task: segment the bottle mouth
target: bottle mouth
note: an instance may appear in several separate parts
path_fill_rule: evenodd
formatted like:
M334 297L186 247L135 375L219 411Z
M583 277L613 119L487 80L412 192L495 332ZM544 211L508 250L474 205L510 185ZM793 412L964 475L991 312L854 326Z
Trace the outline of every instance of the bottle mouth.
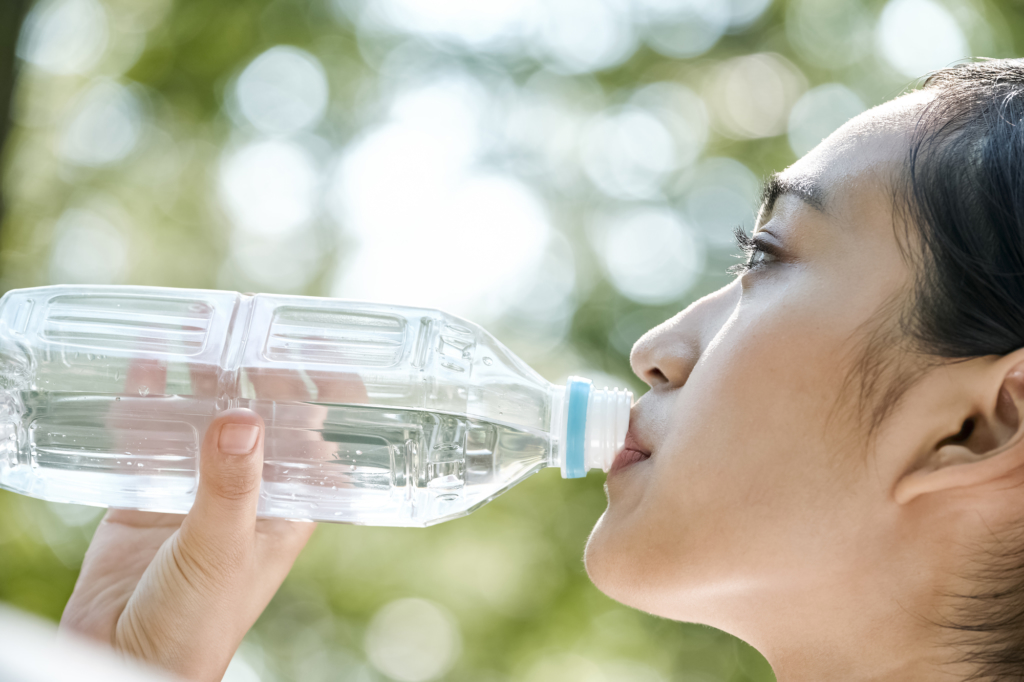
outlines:
M611 466L617 453L623 447L628 426L633 396L631 391L612 388L596 389L590 380L579 377L570 377L566 384L558 415L558 428L552 432L559 437L561 448L560 467L563 478L583 478L588 470L596 468L607 472Z

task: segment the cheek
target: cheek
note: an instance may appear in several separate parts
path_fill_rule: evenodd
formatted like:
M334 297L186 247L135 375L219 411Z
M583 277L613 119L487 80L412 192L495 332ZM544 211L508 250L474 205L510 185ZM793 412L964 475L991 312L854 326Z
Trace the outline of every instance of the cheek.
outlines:
M750 555L786 563L808 525L820 522L819 513L842 478L834 463L840 457L826 427L846 372L838 361L845 337L804 306L803 313L759 319L753 314L724 328L682 388L667 394L646 396L645 415L653 416L655 451L651 459L628 468L608 482L609 508L593 532L587 548L587 569L596 585L615 599L661 615L677 617L690 589L735 580L751 568Z

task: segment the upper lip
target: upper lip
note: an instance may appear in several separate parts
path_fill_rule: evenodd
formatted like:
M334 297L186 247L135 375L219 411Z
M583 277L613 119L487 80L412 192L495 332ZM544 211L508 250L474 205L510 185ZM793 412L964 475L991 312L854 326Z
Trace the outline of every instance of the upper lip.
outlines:
M620 451L630 450L639 452L649 457L652 450L642 443L637 434L636 424L631 422L624 439L624 444Z
M651 455L651 449L646 445L641 434L642 430L639 410L634 406L630 418L630 423L625 436L623 445L616 454L609 471L611 473L636 461L649 459Z
M621 450L632 450L642 453L647 456L651 455L652 450L648 445L644 436L643 438L645 417L642 401L638 401L631 409L629 423Z

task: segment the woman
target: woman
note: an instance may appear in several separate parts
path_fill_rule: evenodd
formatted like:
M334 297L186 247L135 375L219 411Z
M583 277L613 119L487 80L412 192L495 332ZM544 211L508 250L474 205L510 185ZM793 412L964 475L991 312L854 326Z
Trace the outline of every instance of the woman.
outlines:
M1021 679L1024 674L1024 402L1024 131L1024 62L1009 59L968 65L934 74L925 87L856 117L794 165L768 181L753 237L737 235L747 257L734 281L646 334L633 349L631 365L651 389L634 407L627 443L607 479L609 505L587 544L586 568L597 587L621 602L672 619L700 622L734 633L764 652L781 681ZM261 461L261 424L251 412L223 413L206 434L197 504L179 527L176 518L112 511L97 532L62 623L192 679L219 679L239 642L274 592L312 530L310 525L254 519Z

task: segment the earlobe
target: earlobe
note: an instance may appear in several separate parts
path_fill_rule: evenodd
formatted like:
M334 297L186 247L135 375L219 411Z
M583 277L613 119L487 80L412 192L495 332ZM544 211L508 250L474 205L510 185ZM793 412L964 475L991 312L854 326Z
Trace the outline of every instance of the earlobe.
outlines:
M1021 424L1021 415L1024 410L1024 364L1018 354L1024 355L1024 351L1019 351L1000 359L1003 361L1016 361L1007 372L1004 362L995 363L995 381L989 372L982 372L977 380L982 383L979 395L985 396L979 403L970 407L970 413L965 415L959 433L942 438L930 448L930 453L898 481L893 492L895 502L904 505L923 495L978 485L1004 477L1018 469L1024 470L1024 431ZM983 385L990 381L993 387L986 391Z

